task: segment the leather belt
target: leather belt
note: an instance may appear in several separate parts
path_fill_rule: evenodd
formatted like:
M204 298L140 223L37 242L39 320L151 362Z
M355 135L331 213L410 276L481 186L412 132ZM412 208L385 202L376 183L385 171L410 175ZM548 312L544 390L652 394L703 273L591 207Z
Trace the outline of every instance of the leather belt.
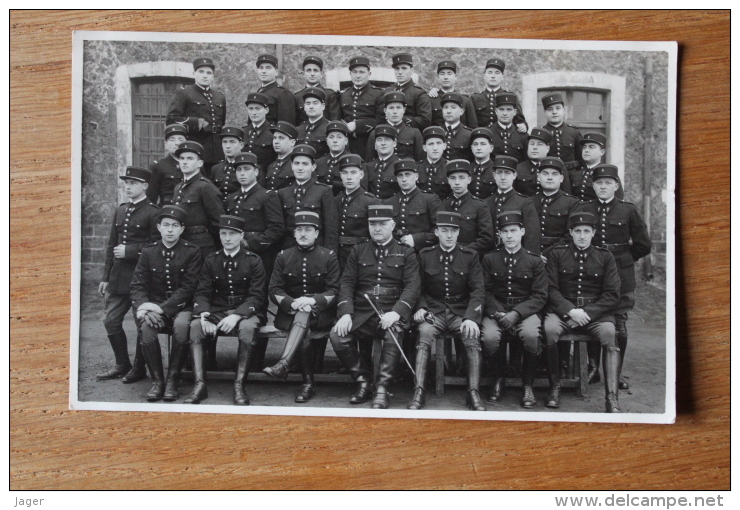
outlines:
M235 295L231 296L227 296L227 300L229 305L232 306L240 304L246 299L247 295Z
M433 299L442 302L450 304L457 304L465 302L469 299L469 294L460 294L462 295L446 296L438 296L430 295Z
M599 297L567 297L566 295L565 299L576 304L576 306L584 306L598 301Z
M365 237L357 237L339 236L339 245L354 245L369 241L369 238Z
M618 244L602 244L601 247L604 248L613 253L620 253L628 251L629 247L629 243L620 243Z
M513 305L520 304L530 298L528 297L503 297L495 296L496 300L505 305Z
M208 232L208 229L204 226L194 226L192 227L185 227L185 231L183 231L187 234L202 233Z
M367 293L367 294L375 296L396 297L400 297L401 293L401 287L385 287L378 285L370 287L362 287L357 289L357 292L363 294Z
M166 291L165 294L165 298L167 299L171 298L171 297L173 293L172 291Z
M211 127L210 125L210 132L214 134L218 134L221 130L221 127L216 125L212 125ZM206 128L206 132L208 129L209 128Z

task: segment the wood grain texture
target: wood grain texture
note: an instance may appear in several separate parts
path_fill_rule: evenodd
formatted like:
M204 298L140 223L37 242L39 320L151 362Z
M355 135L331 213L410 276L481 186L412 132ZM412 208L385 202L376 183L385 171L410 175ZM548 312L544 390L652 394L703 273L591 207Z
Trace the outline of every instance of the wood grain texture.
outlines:
M11 16L11 258L10 271L11 313L10 371L11 489L291 488L662 489L730 489L729 208L730 12L434 12L136 12L12 11ZM315 418L139 413L76 412L67 410L69 364L71 55L73 30L240 32L246 28L255 33L270 33L616 40L679 40L677 309L678 325L678 420L673 426Z

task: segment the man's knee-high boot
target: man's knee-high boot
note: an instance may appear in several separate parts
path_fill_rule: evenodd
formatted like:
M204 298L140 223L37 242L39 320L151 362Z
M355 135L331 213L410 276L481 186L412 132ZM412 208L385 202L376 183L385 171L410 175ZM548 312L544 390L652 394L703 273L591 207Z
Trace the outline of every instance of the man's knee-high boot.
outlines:
M523 408L530 409L535 407L537 402L533 390L533 385L535 373L537 366L537 355L533 354L527 350L523 348L522 372L523 394L521 405Z
M568 377L568 373L570 366L570 354L571 350L572 342L557 342L558 347L559 365L559 375L561 379Z
M197 404L206 399L208 396L205 380L203 343L199 342L191 342L191 351L193 362L194 384L192 392L184 401L184 403Z
M360 404L366 402L372 397L373 391L373 386L370 381L370 372L367 367L368 365L363 362L362 356L356 347L356 343L353 339L352 343L346 344L333 345L335 353L342 363L343 367L349 372L353 379L358 385L357 391L349 400L351 404Z
M187 345L176 341L172 345L170 355L165 388L163 400L168 401L176 401L179 396L178 388L180 379L180 375L187 356Z
M376 377L376 389L374 398L372 404L372 409L387 409L389 406L389 396L388 389L392 381L401 356L401 351L392 339L389 342L390 332L386 331L384 340L382 350L379 368L379 372Z
M624 390L629 389L629 385L622 376L622 370L628 342L628 334L626 324L628 316L626 312L622 314L615 314L616 341L620 351L620 357L619 374L618 378L619 382L619 389Z
M114 379L125 375L131 368L131 364L129 358L127 344L127 339L124 331L119 331L121 332L107 335L114 354L115 360L115 367L107 372L101 373L96 375L96 379L101 380Z
M604 348L604 353L605 391L605 405L607 413L617 413L621 412L618 399L618 392L619 388L618 383L619 376L620 354L618 348L608 348Z
M502 399L505 387L506 362L505 353L505 345L500 345L498 349L490 356L494 381L489 395L486 401L493 404L498 402Z
M425 386L428 362L431 350L431 345L423 344L419 344L416 354L415 363L415 370L416 374L415 379L415 389L412 401L407 406L408 409L417 410L422 409L425 404Z
M481 399L479 391L481 359L479 347L470 346L466 346L465 349L467 361L468 385L467 405L471 410L478 411L485 411L486 408Z
M150 342L142 345L143 356L148 366L152 378L153 384L146 397L148 401L157 401L162 399L164 391L164 381L163 366L160 346L158 342Z
M545 403L545 407L555 408L559 408L560 382L559 342L551 345L547 345L546 348L547 367L550 384L550 393ZM568 344L571 342L564 342Z
M587 342L588 362L588 384L600 382L601 378L599 370L599 366L601 365L601 345L594 342Z
M307 335L308 329L308 320L311 315L307 312L296 312L292 326L288 334L283 352L280 359L274 366L264 368L262 372L274 378L283 380L287 379L290 365L295 355L298 351Z
M251 348L251 344L240 341L239 342L237 357L237 369L234 384L234 401L235 405L249 405L250 403L248 395L244 390L244 380L248 371Z
M218 339L216 335L209 336L204 339L205 365L205 369L208 371L218 371L218 366L216 357L217 349L217 341Z
M146 363L144 359L141 340L141 334L140 330L137 334L137 338L135 355L132 367L126 375L122 378L122 382L125 384L133 383L143 379L146 377Z
M303 377L303 384L295 398L295 403L307 403L315 394L315 383L314 379L315 359L313 340L308 338L304 338L300 347L301 368Z
M313 363L313 373L323 373L324 371L323 365L324 361L325 353L328 340L328 336L311 340L311 347L314 358Z

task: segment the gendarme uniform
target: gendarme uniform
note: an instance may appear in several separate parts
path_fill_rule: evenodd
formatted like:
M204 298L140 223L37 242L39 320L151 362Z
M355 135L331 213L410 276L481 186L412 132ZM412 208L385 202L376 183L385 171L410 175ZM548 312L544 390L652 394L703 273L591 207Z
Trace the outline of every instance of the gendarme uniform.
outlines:
M541 235L541 252L546 255L549 248L557 244L568 244L571 240L567 224L570 215L580 203L578 199L559 190L547 195L541 189L531 198L540 221ZM562 174L566 172L564 165L558 158L546 157L540 161L541 168L554 168Z
M317 152L317 157L321 157L327 154L329 150L326 142L327 128L329 121L323 114L321 118L313 122L306 118L297 128L297 134L296 144L307 144L312 146ZM312 97L318 99L325 104L326 97L325 92L319 88L308 88L303 91L302 95L303 99Z
M339 94L339 99L341 111L341 120L348 124L352 122L356 122L356 129L350 136L349 148L350 152L358 154L364 158L367 158L366 150L369 133L378 123L377 112L383 113L382 108L378 110L378 101L383 92L380 88L374 86L369 82L362 87L358 88L352 85ZM353 57L349 63L349 70L359 66L370 68L369 60L364 57Z
M211 180L221 193L224 198L239 189L240 185L236 179L234 160L230 160L226 156L225 159L212 167L210 172ZM223 141L223 137L233 137L243 142L244 132L238 128L229 126L225 126L221 131L220 136Z
M511 92L501 87L495 90L490 89L487 87L480 93L476 93L471 96L471 100L475 109L479 127L492 127L497 121L495 95L501 93L507 93ZM490 67L497 68L504 74L505 69L505 63L502 59L496 58L492 58L487 61L484 71ZM516 104L517 114L514 119L513 123L516 124L526 123L521 106Z
M489 127L493 135L492 141L494 148L493 155L505 155L515 157L519 163L526 159L526 155L528 142L528 137L527 133L520 133L517 129L516 125L514 121L507 126L503 125L498 121ZM508 105L516 106L517 102L516 95L511 93L497 93L495 96L497 106Z
M421 131L430 125L432 116L431 103L430 99L426 92L420 87L414 83L413 79L411 79L403 84L395 84L388 87L382 91L384 94L388 92L403 92L406 98L407 103L406 110L404 117L404 123ZM408 54L397 54L392 57L392 67L402 64L406 64L413 66L412 55ZM378 104L377 119L379 123L383 121L383 109L386 101L381 97Z
M395 165L399 158L397 154L394 153L384 159L376 159L365 164L365 173L369 181L369 191L378 198L383 199L387 199L400 191L394 172ZM390 126L378 126L375 132L375 136L386 136L395 139L396 133L395 129Z
M244 133L244 143L243 152L250 152L257 156L259 166L263 176L269 166L276 158L276 154L273 148L273 136L270 128L273 126L265 119L260 126L255 126L250 122L245 126L241 127ZM252 103L260 104L266 107L268 106L268 100L265 95L257 93L248 94L245 104L248 106Z
M446 170L447 160L443 157L434 162L430 161L429 156L424 156L422 160L417 162L417 169L419 176L417 184L422 191L435 194L442 200L448 198L451 193L451 189L447 180L447 174ZM422 135L424 144L431 138L437 138L445 141L445 129L435 126L430 126L424 130Z
M494 174L494 160L490 157L485 162L478 162L475 158L471 162L471 183L469 186L469 190L475 197L483 200L487 198L497 190ZM493 135L490 129L486 128L475 128L471 134L471 146L475 139L482 137L486 139L492 144Z
M419 160L424 156L423 147L423 140L420 130L403 122L393 125L384 117L381 123L370 133L366 150L368 157L377 158L377 152L375 149L375 138L383 127L392 127L396 132L395 139L397 143L395 149L395 153L401 158L411 158L415 160ZM396 102L406 105L406 100L403 92L387 92L383 97L385 104Z
M166 157L154 161L150 164L149 169L152 173L146 193L151 202L163 206L171 203L175 186L182 181L182 173L179 167L179 160L169 153ZM171 135L181 135L187 137L188 131L186 126L179 124L173 124L165 127L164 137L166 141Z
M543 160L532 160L528 156L516 166L517 176L514 185L516 191L526 196L533 196L541 190L538 177L541 166ZM540 140L549 146L552 136L548 131L540 128L533 128L529 136L529 140L536 139ZM571 188L569 172L565 171L563 175L563 181L559 188L566 193L570 193Z
M472 162L474 159L470 147L471 143L472 129L464 125L461 120L454 125L450 125L445 122L441 127L445 130L445 136L446 148L444 154L444 158L448 160L459 159L465 159ZM449 102L455 103L464 108L464 103L462 95L455 93L449 93L442 96L441 103L443 105Z
M297 122L301 123L307 121L307 117L303 108L303 95L306 90L310 88L317 88L322 90L325 95L325 107L324 116L330 120L339 120L341 115L337 92L331 89L327 88L320 84L317 84L311 87L305 87L293 94L295 99ZM322 72L325 64L320 57L311 55L304 58L302 69L309 64L316 64Z
M478 123L473 104L469 96L461 94L464 104L464 112L461 119L464 125L472 129L478 127ZM430 98L432 110L432 126L436 126L443 127L445 122L443 117L441 99L446 91L439 89L436 97ZM457 64L449 60L443 60L437 66L437 75L444 69L449 69L457 74Z
M268 104L267 121L273 124L277 124L280 120L296 126L296 121L295 100L292 93L277 83L277 81L273 81L267 84L262 84L259 88L257 92L266 96L268 100ZM269 63L278 69L278 58L272 55L259 55L255 64L258 66L262 63Z
M325 155L316 160L316 169L315 174L319 182L332 186L332 190L335 196L341 193L344 188L340 174L340 168L339 161L346 155L351 154L346 147L341 153L335 155L330 151ZM349 132L346 124L342 121L329 121L326 127L326 136L333 132L339 132L349 139ZM365 173L361 186L367 190L368 186L368 177ZM361 169L365 162L360 158L362 162Z
M571 182L571 193L583 202L596 199L597 198L593 188L593 175L594 169L600 162L589 166L584 162L579 162L578 167L567 172L566 174ZM594 132L583 133L578 149L582 155L583 146L587 143L597 143L602 149L606 149L606 137L602 133ZM620 186L616 193L616 197L621 200L624 199L624 191L620 181Z
M292 168L292 159L290 153L277 158L269 165L264 178L264 188L275 191L290 186L295 180ZM297 137L297 130L292 124L280 121L274 126L270 127L270 131L274 134L276 132L280 132L295 140Z
M466 247L457 245L448 250L439 245L427 248L420 251L419 256L421 283L421 294L415 310L427 310L432 315L419 325L419 336L416 357L415 393L409 409L420 409L424 406L426 370L432 347L439 335L446 333L456 336L463 342L468 362L468 392L467 405L474 410L485 410L479 394L480 362L480 341L478 337L472 338L461 334L462 321L469 320L480 326L485 298L485 288L482 270L477 252ZM438 227L460 227L460 213L441 211L437 213L436 222Z
M571 170L577 168L580 163L580 156L576 153L580 150L581 134L579 129L563 122L560 126L554 126L548 122L542 128L550 132L552 136L550 147L549 156L558 157L564 162L566 169ZM542 97L543 108L545 109L554 104L565 104L561 94L550 94Z

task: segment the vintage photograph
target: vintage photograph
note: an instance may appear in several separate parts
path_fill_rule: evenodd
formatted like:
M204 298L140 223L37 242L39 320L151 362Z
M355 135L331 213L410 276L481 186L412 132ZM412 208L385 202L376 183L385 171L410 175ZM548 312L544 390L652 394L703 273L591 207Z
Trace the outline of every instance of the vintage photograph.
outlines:
M496 420L672 423L675 419L674 217L677 43L115 32L75 32L73 66L73 265L70 379L70 408L102 410Z

